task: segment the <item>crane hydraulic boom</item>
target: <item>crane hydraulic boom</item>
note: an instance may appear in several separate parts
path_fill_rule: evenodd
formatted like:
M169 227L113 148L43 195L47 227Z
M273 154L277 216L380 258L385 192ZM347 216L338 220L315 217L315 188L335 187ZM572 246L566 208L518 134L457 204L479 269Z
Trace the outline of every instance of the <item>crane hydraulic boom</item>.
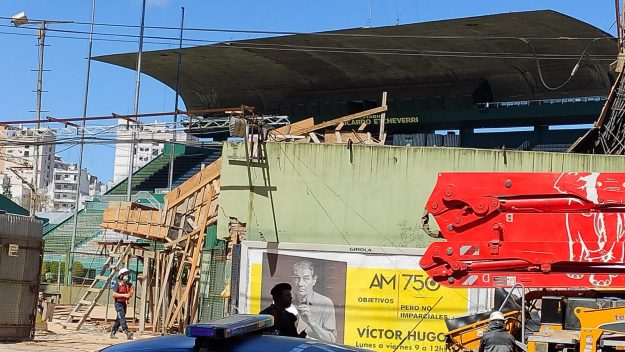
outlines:
M625 173L441 173L426 206L425 224L429 215L433 216L441 231L429 234L446 241L431 243L419 264L431 278L445 286L456 287L509 287L519 283L527 287L560 287L564 288L581 287L625 287Z

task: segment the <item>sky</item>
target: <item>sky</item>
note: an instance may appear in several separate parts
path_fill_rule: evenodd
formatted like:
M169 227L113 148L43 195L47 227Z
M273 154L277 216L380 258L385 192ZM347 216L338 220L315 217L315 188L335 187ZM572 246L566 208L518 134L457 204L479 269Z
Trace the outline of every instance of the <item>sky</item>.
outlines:
M370 23L375 27L522 11L552 9L591 24L614 35L615 10L613 0L576 0L562 1L508 0L504 1L430 0L235 0L226 1L187 0L147 0L145 25L179 28L181 7L185 7L185 28L201 28L304 32L312 32L364 27ZM88 42L85 35L72 33L67 31L89 32L92 0L31 0L25 1L1 0L0 8L0 121L34 119L35 115L38 50L34 26L15 28L8 18L22 11L31 19L38 19L79 22L67 24L51 24L47 33L44 61L44 69L42 109L47 111L41 116L68 117L81 117L83 112ZM135 71L104 63L92 61L87 110L87 116L134 113ZM95 22L101 24L119 24L136 26L140 25L142 0L96 0ZM92 52L93 56L132 52L138 51L138 39L120 35L139 35L139 28L96 26L95 33L118 34L114 36L95 36ZM146 75L142 75L139 108L140 113L173 111L175 94L173 90ZM112 179L114 158L114 145L90 145L85 148L83 166L104 182ZM184 47L198 45L196 40L215 41L246 39L265 35L255 35L235 33L186 32ZM78 162L78 146L58 145L57 152L65 161ZM144 51L177 48L177 39L157 42L146 40ZM178 30L145 29L145 36L178 37Z

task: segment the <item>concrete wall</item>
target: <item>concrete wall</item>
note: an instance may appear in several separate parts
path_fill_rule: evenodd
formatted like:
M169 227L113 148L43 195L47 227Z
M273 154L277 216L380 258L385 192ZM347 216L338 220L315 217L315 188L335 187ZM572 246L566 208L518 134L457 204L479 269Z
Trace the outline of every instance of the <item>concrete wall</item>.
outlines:
M240 143L225 143L223 152L222 179L218 225L218 237L227 237L229 216L248 223L248 239L287 242L360 245L376 245L398 247L422 247L431 241L420 228L420 219L426 201L435 183L438 171L526 171L549 172L576 171L625 172L625 157L532 152L504 152L496 150L413 147L387 147L353 146L351 150L344 145L272 143L267 145L267 163L254 163L251 168L254 191L250 196L244 146Z

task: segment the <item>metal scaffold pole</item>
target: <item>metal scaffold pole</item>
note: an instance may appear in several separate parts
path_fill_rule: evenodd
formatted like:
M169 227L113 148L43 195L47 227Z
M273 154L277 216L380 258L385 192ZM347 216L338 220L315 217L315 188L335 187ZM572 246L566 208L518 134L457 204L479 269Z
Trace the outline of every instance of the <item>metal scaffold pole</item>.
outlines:
M176 71L175 92L174 120L174 126L176 126L178 121L179 95L179 80L182 57L182 47L183 41L184 21L185 11L184 7L181 7L181 21L180 30L179 45ZM168 190L172 189L173 180L174 158L174 151L176 144L177 131L176 133L175 129L172 136L172 140L170 154L168 182Z
M139 46L137 59L135 95L134 102L134 114L138 116L140 88L141 74L141 67L144 35L145 23L145 18L146 0L143 0L142 5L142 9L140 29ZM128 125L131 131L131 141L129 151L129 163L127 183L127 201L130 202L132 193L132 178L134 170L135 145L134 141L135 137L135 126L131 128L130 122Z
M68 268L68 277L67 281L68 285L72 284L74 256L78 223L78 216L80 203L81 181L84 147L84 135L86 124L90 78L91 58L92 54L93 38L95 15L95 0L92 0L91 19L90 31L88 47L86 72L85 87L83 105L83 115L82 127L79 132L80 136L79 151L77 183L77 190L76 199L74 203L74 212L72 233L70 247L70 256Z

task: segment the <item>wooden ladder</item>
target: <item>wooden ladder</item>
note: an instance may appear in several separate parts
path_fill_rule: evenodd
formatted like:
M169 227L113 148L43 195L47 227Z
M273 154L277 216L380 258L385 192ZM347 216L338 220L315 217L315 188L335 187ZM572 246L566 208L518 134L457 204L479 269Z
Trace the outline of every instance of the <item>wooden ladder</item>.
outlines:
M105 290L107 290L109 284L117 271L124 262L129 253L131 248L131 244L120 241L115 246L100 271L82 297L70 313L67 320L63 325L66 328L72 328L79 331ZM77 324L74 320L78 320ZM108 274L105 273L109 270Z

